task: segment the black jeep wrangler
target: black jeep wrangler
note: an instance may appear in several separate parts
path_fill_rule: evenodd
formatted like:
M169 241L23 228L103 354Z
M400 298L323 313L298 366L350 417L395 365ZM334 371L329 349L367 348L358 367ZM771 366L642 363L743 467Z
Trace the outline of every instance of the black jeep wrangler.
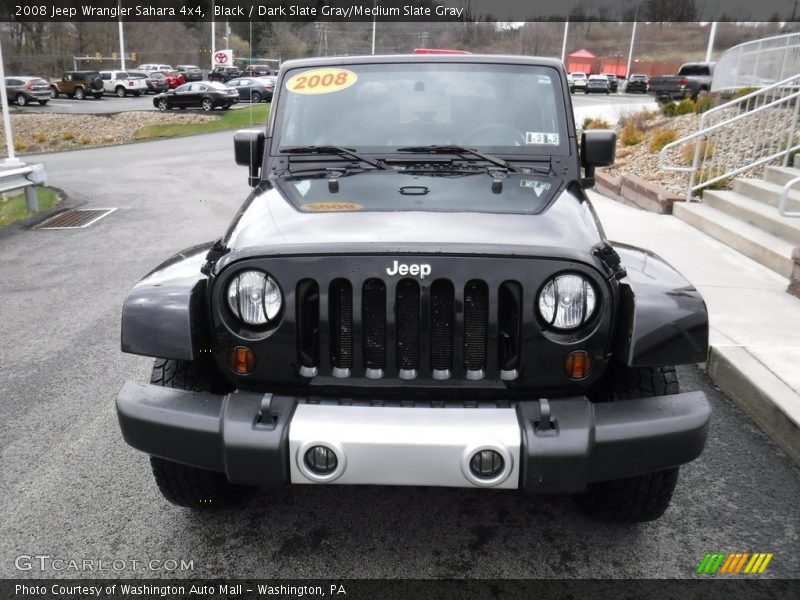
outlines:
M466 55L418 55L297 60L282 65L267 128L236 132L235 161L248 167L252 192L222 239L176 254L137 284L127 297L122 314L122 351L156 358L150 384L126 382L116 400L124 440L149 455L159 490L173 503L194 508L214 507L253 486L324 483L453 486L519 489L532 493L574 493L591 516L606 520L643 521L658 518L668 507L680 466L701 454L709 426L710 406L702 392L679 393L674 365L706 360L708 327L705 305L697 290L659 257L643 249L608 242L584 189L592 185L595 167L613 164L616 140L613 131L585 131L578 145L566 73L561 62L538 58Z

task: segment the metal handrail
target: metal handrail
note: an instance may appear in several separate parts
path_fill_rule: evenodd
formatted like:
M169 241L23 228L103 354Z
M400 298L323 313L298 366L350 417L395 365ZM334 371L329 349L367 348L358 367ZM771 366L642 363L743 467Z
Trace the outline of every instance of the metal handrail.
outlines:
M782 157L785 166L793 152L800 150L800 140L796 139L800 101L800 73L702 113L697 131L664 146L659 155L659 169L690 174L686 199L691 202L694 194L703 188ZM676 148L694 142L694 152L691 166L668 164L669 156ZM724 162L720 167L715 159L718 144L724 145L726 141L737 148L721 149L726 156L741 156L743 160L732 165ZM786 145L776 144L776 134L779 130L786 133ZM697 184L698 173L715 175ZM748 157L746 152L754 149L757 155ZM738 137L733 138L735 134L743 135L746 131L746 139ZM719 122L707 123L719 117L724 117ZM749 120L753 125L746 127Z
M800 33L773 36L743 43L733 47L723 53L716 64L711 87L712 91L729 91L754 86L760 86L783 79L792 74L800 72Z
M778 207L779 212L782 216L789 217L800 217L800 211L789 211L787 207L789 199L789 194L791 190L796 184L800 183L800 177L796 177L788 182L784 185Z

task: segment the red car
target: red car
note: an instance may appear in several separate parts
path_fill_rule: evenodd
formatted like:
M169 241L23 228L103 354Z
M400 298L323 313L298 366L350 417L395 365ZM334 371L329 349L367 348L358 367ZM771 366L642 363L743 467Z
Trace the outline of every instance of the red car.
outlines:
M168 85L168 89L174 89L179 86L186 82L185 78L180 72L172 70L174 71L163 71Z

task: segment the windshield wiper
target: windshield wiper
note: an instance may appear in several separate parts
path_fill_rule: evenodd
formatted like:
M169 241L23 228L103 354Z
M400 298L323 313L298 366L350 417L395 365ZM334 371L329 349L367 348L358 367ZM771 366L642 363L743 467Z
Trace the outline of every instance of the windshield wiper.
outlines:
M334 154L343 157L349 157L367 164L377 169L385 170L387 167L378 162L363 157L355 153L353 149L338 146L324 145L317 146L311 145L309 146L300 146L283 148L279 152L289 154Z
M443 154L460 154L473 156L485 161L513 172L517 172L517 169L509 162L503 159L482 153L476 150L456 145L429 145L425 146L415 146L401 147L396 150L399 152L422 153Z

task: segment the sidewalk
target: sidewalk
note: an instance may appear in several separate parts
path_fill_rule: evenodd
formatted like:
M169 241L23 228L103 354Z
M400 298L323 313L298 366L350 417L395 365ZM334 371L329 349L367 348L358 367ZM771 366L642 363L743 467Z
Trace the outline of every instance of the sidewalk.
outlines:
M800 462L800 321L800 301L786 292L788 280L676 218L632 208L591 191L589 195L610 240L629 243L651 250L669 262L701 292L709 312L711 349L706 369L716 385L733 400L796 461Z

